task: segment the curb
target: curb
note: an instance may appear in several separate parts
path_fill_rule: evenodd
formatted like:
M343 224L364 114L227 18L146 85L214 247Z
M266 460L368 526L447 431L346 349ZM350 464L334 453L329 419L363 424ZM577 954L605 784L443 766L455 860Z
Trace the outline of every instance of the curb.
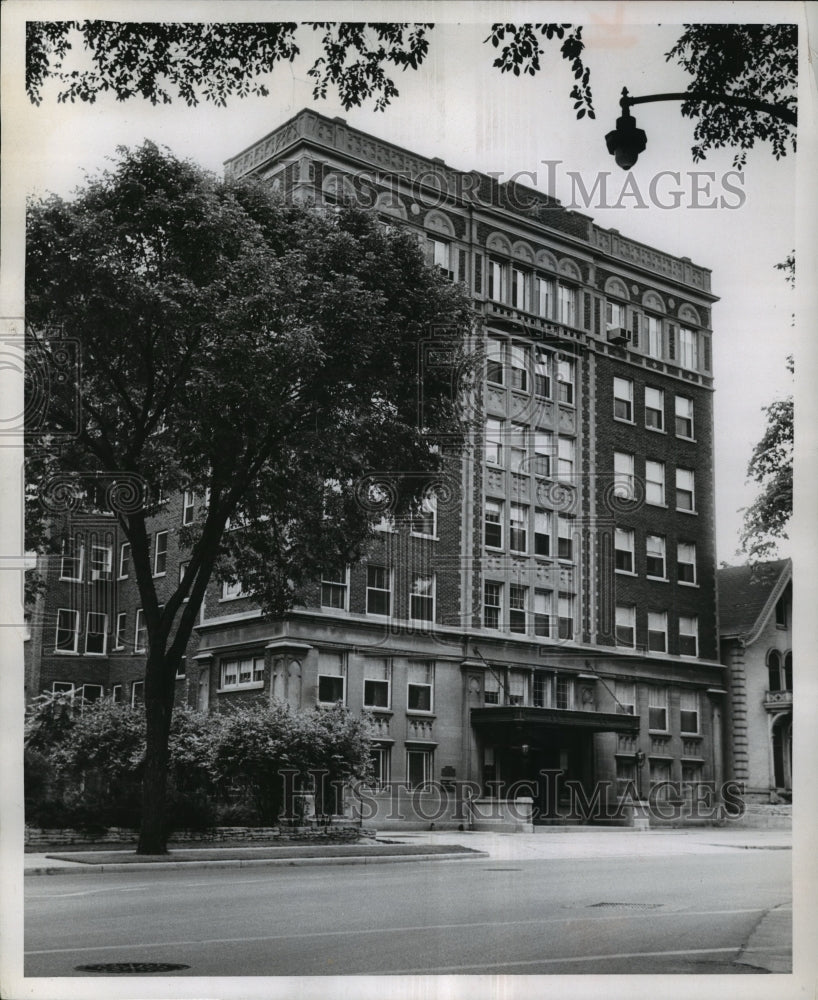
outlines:
M352 856L299 858L247 859L174 862L151 862L117 863L93 865L68 862L66 866L29 868L24 871L24 876L73 874L96 875L107 873L152 870L173 870L211 868L283 867L319 865L356 865L401 863L434 860L449 861L464 861L490 858L490 853L481 851L474 851L468 854L462 852L429 854L403 855Z
M793 916L791 904L787 903L765 911L734 963L764 969L772 973L783 974L791 974L793 970L792 947L792 924Z

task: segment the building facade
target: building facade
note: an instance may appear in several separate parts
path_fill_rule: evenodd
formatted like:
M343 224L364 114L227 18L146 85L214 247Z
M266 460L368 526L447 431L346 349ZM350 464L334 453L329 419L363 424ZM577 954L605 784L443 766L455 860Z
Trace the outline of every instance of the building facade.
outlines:
M313 112L304 111L225 164L230 176L256 175L290 198L323 206L349 200L414 233L429 260L470 291L475 315L472 350L481 353L484 376L472 401L479 430L469 448L448 457L446 472L414 515L398 520L385 512L363 561L315 584L309 599L279 621L266 618L242 588L211 584L178 686L178 699L211 711L245 698L280 699L296 707L337 704L370 714L377 736L374 753L379 785L469 787L494 797L528 794L543 819L563 810L569 781L588 798L600 787L605 801L628 789L677 799L688 785L721 782L726 688L719 656L714 551L711 308L709 271L604 229L540 192L420 156ZM63 685L138 701L144 634L129 572L127 543L110 532L102 544L83 529L50 570L40 654L30 672L33 692ZM154 569L172 591L185 557L175 538L205 499L187 494L165 502L152 521ZM110 584L111 608L90 607L101 572ZM434 364L434 330L422 356Z

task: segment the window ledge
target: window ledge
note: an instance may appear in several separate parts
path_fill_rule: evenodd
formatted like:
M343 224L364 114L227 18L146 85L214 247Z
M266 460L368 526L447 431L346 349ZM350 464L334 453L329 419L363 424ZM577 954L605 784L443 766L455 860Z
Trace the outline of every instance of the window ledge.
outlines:
M216 694L229 693L238 691L257 690L264 688L264 682L262 681L249 683L233 685L226 687L221 687L216 689Z
M74 650L61 650L55 649L54 654L60 656L76 656L80 655L78 651Z
M632 419L617 417L615 414L612 419L616 422L627 424L631 426L635 426L635 421Z
M439 535L432 535L424 533L416 532L410 532L410 537L426 539L430 541L439 541L440 539Z
M663 502L659 502L651 501L646 499L645 501L646 505L652 506L663 509L668 509L667 503Z
M697 439L683 435L676 434L675 437L679 440L685 441L691 443L697 443Z
M425 719L434 720L437 714L433 711L429 711L407 708L405 714L408 716L418 716Z
M678 508L677 506L676 511L680 513L693 516L698 516L698 511L694 509L693 510L684 508Z
M381 716L390 716L394 715L394 709L375 706L367 706L365 703L362 710L377 714Z
M697 589L701 588L697 582L681 581L677 581L677 585Z
M667 433L666 429L651 426L646 424L645 429L651 432L666 435Z
M638 575L635 571L628 571L620 569L615 569L615 574L625 576L636 578Z
M669 577L660 577L652 576L646 573L646 579L655 582L663 582L667 583L670 582Z

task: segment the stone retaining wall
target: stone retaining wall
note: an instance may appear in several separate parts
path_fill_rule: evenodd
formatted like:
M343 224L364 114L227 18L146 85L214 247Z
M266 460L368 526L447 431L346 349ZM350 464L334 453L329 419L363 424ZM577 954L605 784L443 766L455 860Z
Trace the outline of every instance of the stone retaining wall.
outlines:
M234 841L241 841L249 843L268 843L276 841L289 841L355 842L362 836L372 836L371 830L363 830L359 824L343 820L327 828L321 826L299 827L221 827L198 831L177 831L168 839L172 843L216 843ZM42 829L25 826L25 845L31 847L58 847L64 845L76 845L102 843L114 843L131 844L137 841L137 830L113 827L101 832L87 833L71 829Z

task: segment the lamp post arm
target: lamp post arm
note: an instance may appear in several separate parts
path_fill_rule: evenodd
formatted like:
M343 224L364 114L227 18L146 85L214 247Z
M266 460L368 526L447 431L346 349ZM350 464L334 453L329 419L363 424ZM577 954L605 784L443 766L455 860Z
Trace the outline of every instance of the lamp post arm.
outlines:
M749 110L761 111L792 125L797 125L797 113L788 107L752 99L709 93L681 92L659 94L640 97L632 97L627 93L627 88L623 88L620 105L624 113L628 113L630 106L640 104L664 101L702 101L713 104L723 104L731 106L743 107Z

